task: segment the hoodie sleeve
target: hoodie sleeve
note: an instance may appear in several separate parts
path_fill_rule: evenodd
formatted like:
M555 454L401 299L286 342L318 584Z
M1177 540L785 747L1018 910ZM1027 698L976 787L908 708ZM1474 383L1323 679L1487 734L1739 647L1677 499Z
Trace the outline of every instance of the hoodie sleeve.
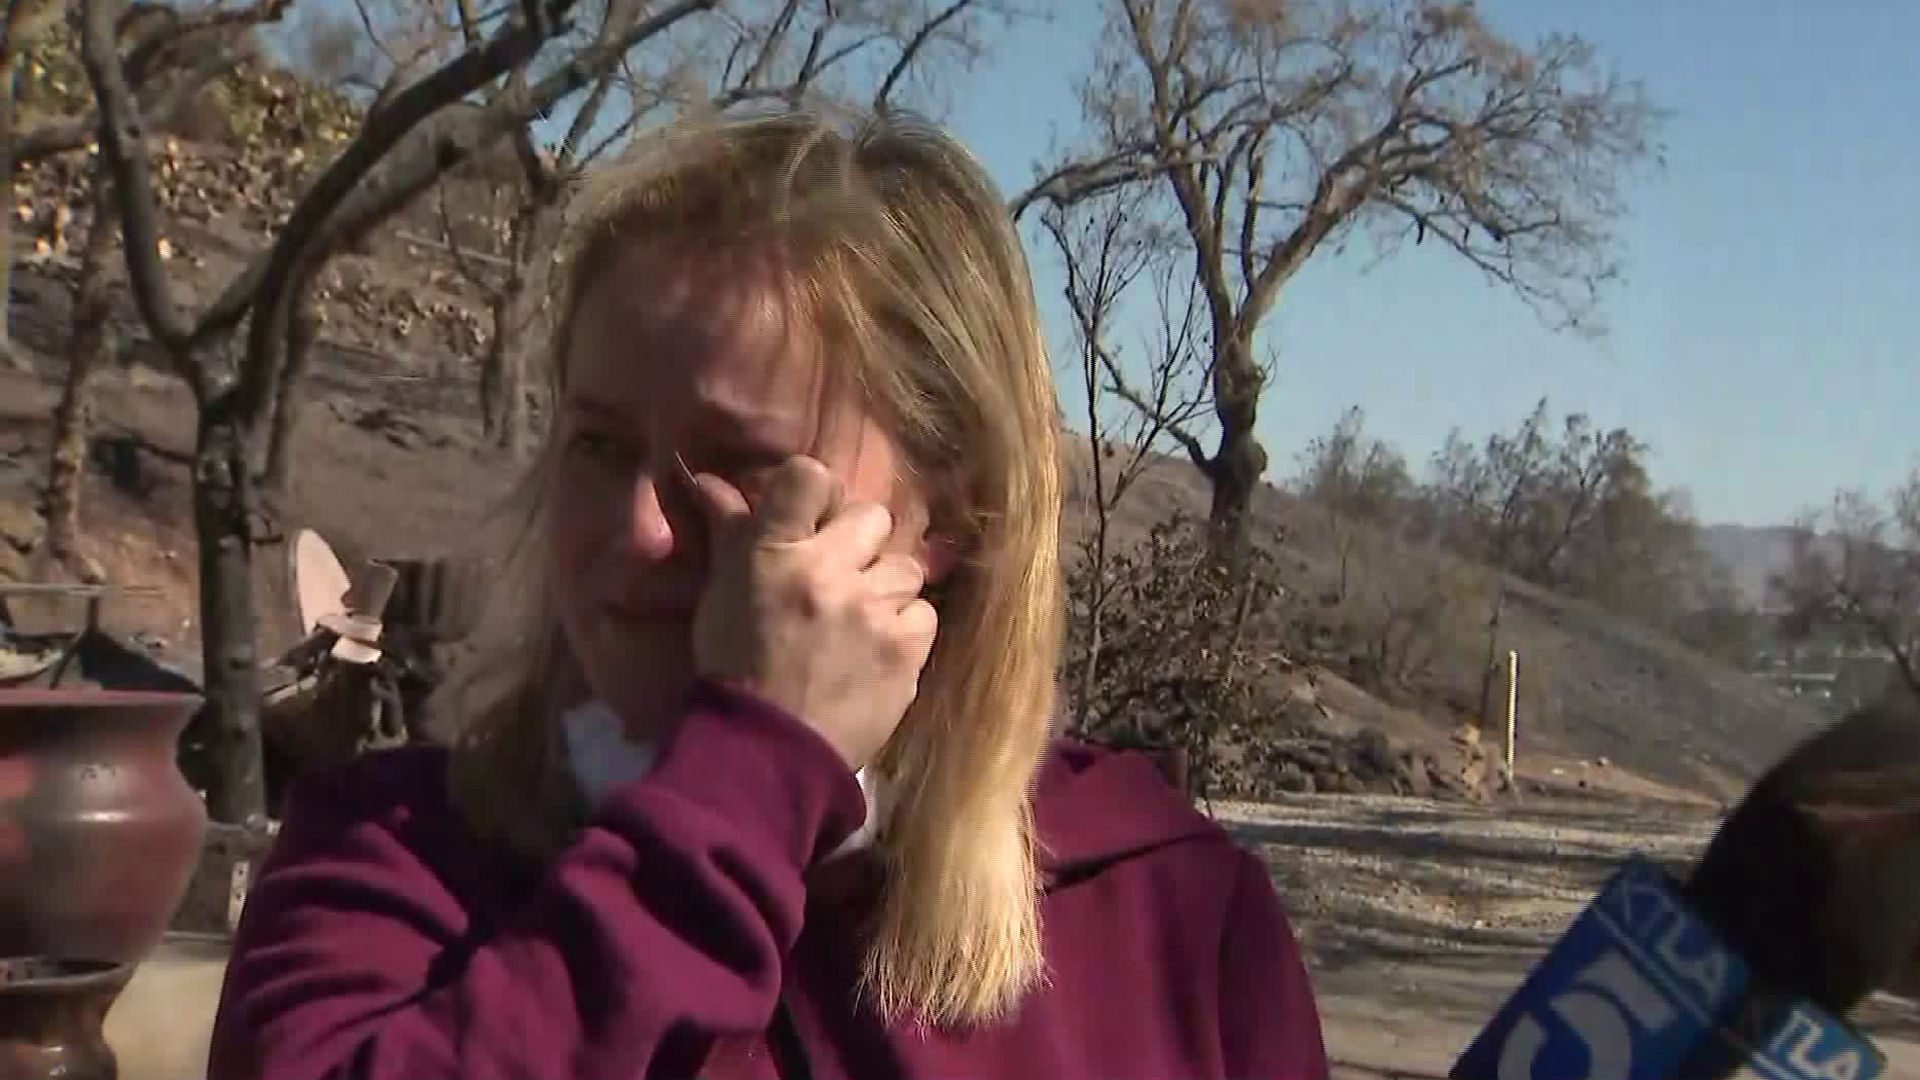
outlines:
M1252 853L1242 852L1236 885L1225 916L1220 964L1222 982L1219 998L1223 1076L1237 1080L1327 1080L1329 1070L1318 1009L1299 946L1264 864Z
M850 772L824 741L790 717L745 696L707 686L650 773L612 792L573 844L551 861L530 900L506 912L471 917L414 844L424 844L405 812L368 813L370 793L339 778L300 790L249 899L216 1020L209 1074L288 1080L402 1080L691 1075L713 1038L763 1031L777 1005L784 959L799 934L804 907L803 869L860 825L866 804Z

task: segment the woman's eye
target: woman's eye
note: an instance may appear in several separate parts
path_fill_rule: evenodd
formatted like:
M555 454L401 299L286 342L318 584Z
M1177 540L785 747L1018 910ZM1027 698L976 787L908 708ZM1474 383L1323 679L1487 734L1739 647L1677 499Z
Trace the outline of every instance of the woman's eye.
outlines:
M598 463L616 464L622 459L623 453L615 441L598 432L589 430L580 430L573 433L568 440L567 452Z

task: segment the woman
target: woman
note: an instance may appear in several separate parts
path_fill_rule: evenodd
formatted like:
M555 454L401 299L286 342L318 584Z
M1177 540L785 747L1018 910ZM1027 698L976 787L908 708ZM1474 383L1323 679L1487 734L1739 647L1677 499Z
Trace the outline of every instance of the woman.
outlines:
M445 703L467 726L453 748L385 752L298 784L238 929L209 1062L212 1077L463 1077L1215 1077L1320 1080L1327 1072L1315 1005L1296 945L1264 867L1180 798L1140 758L1048 743L1063 622L1055 395L1018 235L979 165L942 133L890 118L842 135L820 118L786 113L685 128L645 141L580 195L555 338L553 431L530 484L523 616Z

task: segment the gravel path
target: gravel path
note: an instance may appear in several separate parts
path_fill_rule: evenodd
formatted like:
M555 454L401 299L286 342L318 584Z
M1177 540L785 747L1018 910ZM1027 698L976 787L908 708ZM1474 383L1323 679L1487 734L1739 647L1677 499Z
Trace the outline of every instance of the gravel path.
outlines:
M1439 1077L1526 971L1622 860L1636 851L1681 873L1707 839L1718 817L1699 809L1673 805L1554 801L1521 807L1479 807L1379 796L1316 796L1282 804L1214 803L1215 817L1267 858L1309 958L1338 1080ZM1920 1077L1920 1006L1882 995L1856 1017L1889 1056L1891 1078Z

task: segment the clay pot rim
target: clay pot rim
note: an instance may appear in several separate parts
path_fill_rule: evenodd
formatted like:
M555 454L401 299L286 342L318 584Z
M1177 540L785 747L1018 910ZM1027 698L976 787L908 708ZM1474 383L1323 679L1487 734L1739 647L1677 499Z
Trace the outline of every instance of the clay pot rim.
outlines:
M0 978L0 997L24 994L43 995L49 991L81 991L111 987L130 979L136 963L98 960L83 960L15 956L0 958L0 964L22 961L38 960L64 965L71 965L77 969L66 973L17 980Z
M145 707L198 705L204 701L204 695L183 691L98 689L94 688L0 688L0 710L22 707L41 708Z

